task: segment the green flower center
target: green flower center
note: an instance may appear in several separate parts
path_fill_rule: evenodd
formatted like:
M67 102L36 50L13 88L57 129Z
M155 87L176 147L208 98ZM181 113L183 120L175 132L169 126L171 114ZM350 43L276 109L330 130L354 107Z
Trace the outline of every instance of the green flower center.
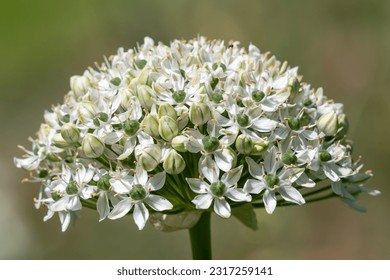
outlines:
M220 103L223 99L223 90L217 89L219 90L216 90L212 96L212 100L216 103Z
M266 174L264 178L267 185L267 186L271 188L278 184L280 180L279 179L278 177L271 174Z
M185 91L181 90L173 92L172 97L177 103L181 103L182 102L185 100L186 95Z
M147 62L146 60L140 59L141 60L136 60L135 65L136 63L137 68L141 70L146 66Z
M205 136L202 140L203 145L206 152L213 152L219 148L220 144L219 139L215 137Z
M331 154L327 151L326 150L322 150L321 152L320 150L319 157L320 155L320 160L324 162L330 161L332 158Z
M223 196L223 195L225 192L226 186L223 182L219 181L212 183L210 186L211 193L216 196L219 197Z
M145 198L146 196L146 192L144 188L141 184L137 184L133 186L129 193L130 197L134 200L141 200Z
M300 127L300 123L299 119L291 117L290 116L287 120L289 127L293 130L298 130Z
M111 78L110 83L113 84L115 86L119 86L121 82L121 79L118 77L116 77L112 79Z
M140 125L138 121L134 120L126 120L123 125L123 128L126 134L130 136L132 136L136 134L136 133L139 129Z
M252 92L252 98L255 102L259 102L262 101L265 96L265 93L262 91L256 90Z
M109 190L110 186L111 186L109 181L111 178L109 174L104 175L102 178L99 179L97 183L97 187L102 190L105 191Z
M288 165L295 164L296 164L297 160L297 158L293 151L290 150L288 151L282 155L282 161L283 163Z
M78 187L76 182L73 181L69 183L66 188L66 193L69 195L73 195L78 193Z
M250 124L249 119L249 117L243 114L238 114L236 117L237 123L242 127L246 127Z

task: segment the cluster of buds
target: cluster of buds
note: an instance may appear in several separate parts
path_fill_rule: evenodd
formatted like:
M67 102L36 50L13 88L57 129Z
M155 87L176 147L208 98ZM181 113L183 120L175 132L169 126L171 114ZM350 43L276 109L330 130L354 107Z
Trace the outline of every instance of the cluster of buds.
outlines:
M42 184L35 202L36 207L46 206L48 210L45 221L58 214L64 231L84 207L96 209L100 220L121 218L131 213L138 228L142 230L149 219L157 228L169 230L192 227L202 211L212 211L224 218L230 217L235 208L252 213L254 208L263 208L271 214L278 205L303 204L324 197L338 196L353 207L359 208L355 201L360 193L378 194L364 185L371 176L371 172L361 172L362 165L351 158L352 145L347 136L348 123L341 104L328 100L321 89L314 90L298 75L296 67L292 68L251 44L247 50L239 46L239 42L208 41L204 36L190 41L175 40L168 46L146 37L143 44L127 51L121 49L96 69L89 68L80 76L73 76L63 104L55 106L43 116L45 120L32 143L31 151L21 147L27 155L15 159L15 165L31 172L29 181Z

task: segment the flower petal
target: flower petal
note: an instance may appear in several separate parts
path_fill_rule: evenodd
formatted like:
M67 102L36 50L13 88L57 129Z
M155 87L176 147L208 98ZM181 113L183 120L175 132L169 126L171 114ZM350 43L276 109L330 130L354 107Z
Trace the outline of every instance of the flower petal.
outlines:
M99 214L99 222L105 219L108 215L110 211L110 208L107 194L106 192L102 192L99 196L97 202L97 210Z
M264 117L262 117L253 122L252 127L258 131L261 132L268 132L273 131L276 127L278 123L278 122L275 121Z
M233 201L238 202L246 201L247 202L251 201L252 197L242 189L241 189L229 188L225 194L226 198L227 197Z
M155 191L160 189L164 186L166 178L166 173L164 172L159 172L151 178L149 180L149 184L151 188L152 191Z
M263 196L263 200L265 207L266 210L268 214L272 214L274 211L276 207L277 201L275 195L275 193L268 190L266 190Z
M197 195L192 201L192 203L194 203L196 207L196 209L208 209L210 206L213 200L213 196L210 194L200 194L202 195Z
M243 169L243 165L241 165L237 167L228 171L222 176L221 181L225 183L228 186L232 186L236 184L239 180L241 177L241 176Z
M305 201L300 192L293 187L282 187L278 189L279 194L281 195L284 200L295 203L301 205L305 203Z
M212 160L210 155L206 155L208 156L202 156L199 162L200 168L204 177L206 177L209 182L211 183L216 182L219 178L219 169L218 167L213 160Z
M135 206L133 216L133 218L135 222L139 229L140 230L142 230L144 227L149 217L149 212L143 203L136 203Z
M231 208L228 202L224 199L215 199L214 204L214 212L218 215L224 218L229 218L231 214Z
M173 207L172 203L170 202L165 198L161 196L157 195L149 194L149 196L143 201L146 203L152 208L157 211L162 211L172 209Z
M110 219L114 220L120 218L124 216L130 211L132 207L132 202L131 204L130 198L126 198L122 200L117 204L115 205L113 209L109 214L107 217Z
M249 171L249 172L252 176L253 177L259 180L262 180L263 172L263 171L258 163L255 162L252 158L248 157L246 157L246 161L248 165Z
M186 178L186 180L188 184L193 192L201 194L203 193L207 193L207 190L209 187L205 182L199 179L195 178Z
M262 181L252 179L248 179L243 188L244 191L248 193L254 194L258 194L266 188L266 186L264 182Z

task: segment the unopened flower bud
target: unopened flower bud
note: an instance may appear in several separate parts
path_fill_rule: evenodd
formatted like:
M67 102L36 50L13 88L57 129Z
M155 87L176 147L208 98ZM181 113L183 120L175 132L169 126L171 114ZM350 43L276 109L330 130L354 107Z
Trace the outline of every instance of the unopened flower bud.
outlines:
M264 140L254 140L253 143L253 148L251 154L252 155L257 156L262 154L264 150L268 147L269 142Z
M243 134L242 134L238 136L236 140L235 146L238 152L242 154L247 155L251 154L252 151L254 146L253 141L251 137Z
M60 148L64 148L69 147L69 143L62 137L61 133L58 133L53 136L52 141L55 146Z
M153 97L154 95L153 89L146 85L142 85L137 88L137 95L138 99L143 107L146 108L151 108L151 107L154 103Z
M79 103L77 110L80 121L85 124L86 123L97 115L97 109L96 105L91 102L87 101L82 101L84 102Z
M211 117L211 113L210 109L207 104L203 103L193 103L190 108L189 115L190 120L193 124L198 125L202 125L209 121Z
M176 111L173 107L173 106L167 103L165 104L161 104L163 105L159 106L158 113L158 117L161 118L164 116L168 116L175 120L177 119L177 115Z
M80 137L80 133L79 131L73 123L65 123L61 128L61 135L62 137L67 143L72 144L77 143Z
M163 117L159 119L159 133L162 138L167 141L171 141L178 133L178 125L176 121L170 117L168 116L163 116Z
M349 123L347 118L345 114L344 113L339 115L338 116L338 124L340 128L337 134L337 138L340 139L346 135L348 131L349 127Z
M172 149L168 154L163 164L163 167L166 172L170 174L177 174L181 173L184 169L186 165L184 160L182 156L174 150Z
M152 115L153 114L150 114L146 115L142 122L142 127L144 131L148 134L153 137L159 137L159 122L156 116Z
M330 110L330 111L322 115L317 121L317 128L327 136L331 136L335 135L337 131L339 126L338 123L338 118L336 112L332 110Z
M97 158L101 156L103 154L105 146L103 141L96 136L92 134L86 134L82 142L82 150L86 157L91 158Z
M138 157L138 160L143 168L147 171L151 171L156 168L156 166L160 163L162 156L162 152L160 148L157 144L152 144L147 146L146 146L141 150L138 151L136 157Z
M182 135L177 135L179 136L174 137L171 142L172 148L180 152L187 152L186 145L187 141L188 143L188 138L186 136Z
M73 76L72 76L70 80L70 85L71 89L74 94L76 98L79 98L87 93L90 85L90 82L88 78L84 76L80 76L77 75Z

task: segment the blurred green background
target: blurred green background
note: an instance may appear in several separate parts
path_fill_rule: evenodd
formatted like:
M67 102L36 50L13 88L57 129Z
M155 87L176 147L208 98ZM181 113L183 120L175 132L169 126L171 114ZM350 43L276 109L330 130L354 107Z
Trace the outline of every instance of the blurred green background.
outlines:
M366 169L372 169L375 175L370 184L383 192L380 197L363 196L360 202L370 210L364 214L355 212L336 199L303 206L280 208L271 216L263 210L258 210L259 230L255 232L246 228L234 219L224 220L214 216L212 222L214 259L389 259L390 255L390 201L388 164L390 157L390 66L390 0L271 1L228 0L168 1L97 1L2 1L0 11L0 103L1 137L0 175L2 179L0 201L0 259L190 259L191 255L187 232L161 233L148 226L144 231L138 231L132 220L106 221L99 223L97 213L85 208L79 221L62 234L57 216L45 224L42 220L46 210L34 210L33 199L39 189L38 185L19 183L28 173L13 166L13 157L23 154L16 148L17 143L30 148L27 137L34 135L43 119L43 112L53 104L62 103L63 96L69 89L69 77L81 73L96 61L101 62L104 55L114 54L118 47L132 48L147 35L168 45L172 39L191 39L200 34L212 39L237 40L245 46L252 42L263 51L271 51L280 60L287 60L290 65L297 66L304 79L314 87L323 87L327 96L344 104L351 124L350 137L355 143L355 158L362 154Z

